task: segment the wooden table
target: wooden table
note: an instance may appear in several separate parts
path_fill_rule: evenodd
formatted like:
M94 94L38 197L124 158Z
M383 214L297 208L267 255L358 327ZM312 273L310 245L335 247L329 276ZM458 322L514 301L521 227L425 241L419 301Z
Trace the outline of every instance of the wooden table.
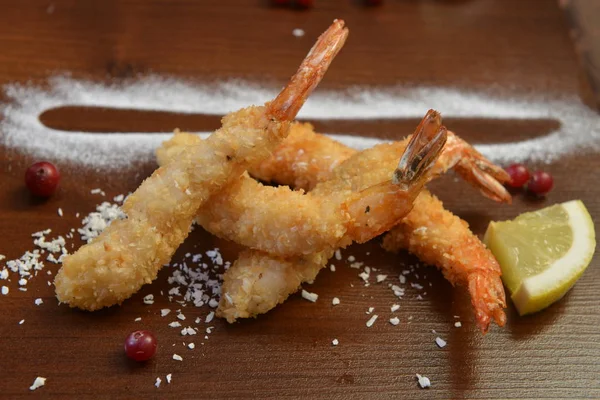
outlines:
M511 304L506 328L493 327L484 338L476 328L465 290L451 287L433 267L420 267L416 281L433 285L423 300L417 300L418 291L409 288L397 314L403 322L394 328L387 322L394 297L386 285L361 286L356 270L339 266L335 274L325 270L310 289L322 296L314 305L295 295L281 306L258 319L230 325L218 320L211 338L193 351L184 348L178 331L166 326L173 318L161 318L158 309L172 306L160 295L153 306L143 305L142 296L168 289L166 270L124 305L95 313L78 312L57 304L44 276L32 279L27 292L20 292L13 277L9 296L0 296L0 397L14 399L36 396L44 398L377 398L600 398L600 259L596 256L586 273L565 298L539 314L520 319ZM42 86L51 75L69 73L73 78L117 82L153 73L208 82L238 77L276 87L285 82L318 34L336 17L345 19L352 34L321 87L336 90L353 85L386 86L400 84L520 93L554 96L575 95L594 104L587 80L579 67L565 16L554 0L388 1L381 8L366 8L353 1L318 1L315 9L304 11L270 7L266 1L114 1L82 2L76 1L0 2L0 84L32 82ZM59 235L81 224L75 213L87 214L103 199L89 190L100 186L108 197L133 190L156 167L154 162L113 173L59 163L63 183L59 193L44 203L31 198L23 186L23 172L35 159L17 149L0 147L0 252L12 260L33 247L30 233L50 227ZM598 154L570 155L542 168L553 173L557 188L544 200L536 201L517 193L511 207L488 202L464 184L447 177L431 187L451 210L468 221L480 236L490 220L513 218L517 213L572 199L583 199L599 229L600 199L597 170L600 165ZM123 113L101 118L65 110L53 113L53 126L101 131L168 131L177 126L187 129L212 129L219 123L215 117L154 114L139 118ZM508 123L496 120L456 120L452 128L474 143L500 140L506 131L515 139L542 134L556 127L556 121ZM124 336L140 326L155 332L161 345L157 357L144 366L127 361L122 350ZM417 260L406 254L386 255L375 241L346 251L392 277ZM220 247L226 259L234 261L236 248L197 229L176 255ZM395 132L393 121L362 121L359 130ZM351 130L352 124L340 121L320 123L317 128L329 131ZM365 326L367 308L375 307L381 319L370 329ZM430 377L433 384L427 391L417 387L416 372ZM36 376L48 377L46 386L32 393L28 389ZM207 315L207 308L185 308L187 319ZM433 343L437 335L449 343L442 350ZM396 121L405 131L417 121ZM342 304L332 309L331 297L340 296ZM293 37L293 28L303 28L305 37ZM182 363L170 358L175 351L185 357ZM455 315L461 316L462 328L454 328ZM163 382L167 373L174 374L170 386ZM160 388L153 387L157 376L164 379ZM34 299L42 297L44 305L34 306ZM56 273L58 266L48 263L46 268ZM57 217L57 207L64 209L65 217ZM335 337L341 342L336 348L330 344Z

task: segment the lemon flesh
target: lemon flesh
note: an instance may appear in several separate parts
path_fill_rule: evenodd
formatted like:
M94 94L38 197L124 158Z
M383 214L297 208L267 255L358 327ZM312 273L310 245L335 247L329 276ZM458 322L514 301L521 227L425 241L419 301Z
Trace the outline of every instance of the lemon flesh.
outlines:
M558 300L572 287L590 263L596 247L594 224L584 204L579 199L523 214L511 221L491 222L486 232L484 241L497 259L502 269L502 278L520 315L530 314L542 310Z

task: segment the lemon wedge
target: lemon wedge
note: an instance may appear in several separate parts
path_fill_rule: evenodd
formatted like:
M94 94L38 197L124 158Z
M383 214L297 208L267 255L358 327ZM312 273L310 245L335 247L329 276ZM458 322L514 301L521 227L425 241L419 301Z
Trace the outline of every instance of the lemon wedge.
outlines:
M502 278L520 315L530 314L542 310L558 300L572 287L588 266L593 256L596 244L594 225L590 215L582 201L575 200L520 215L512 221L491 222L486 232L484 241L497 259L502 269Z

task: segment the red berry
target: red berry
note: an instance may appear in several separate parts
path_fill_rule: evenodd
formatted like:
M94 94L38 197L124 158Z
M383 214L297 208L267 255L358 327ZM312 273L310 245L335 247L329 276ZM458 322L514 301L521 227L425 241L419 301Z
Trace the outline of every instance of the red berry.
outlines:
M127 336L124 347L127 356L136 361L146 361L153 357L157 349L157 341L154 335L148 331L143 330L139 331L135 331Z
M527 187L528 190L533 193L541 196L546 194L552 190L553 186L553 180L552 176L548 173L543 171L535 171L532 175Z
M47 197L51 196L57 189L60 179L60 174L57 168L51 163L44 161L38 162L30 166L27 170L25 176L25 183L29 190L36 196Z
M513 164L506 168L506 172L510 175L511 180L506 184L512 187L517 188L523 187L530 179L530 174L528 170L524 165L520 164Z
M296 2L299 7L306 8L310 8L314 6L314 0L296 0Z

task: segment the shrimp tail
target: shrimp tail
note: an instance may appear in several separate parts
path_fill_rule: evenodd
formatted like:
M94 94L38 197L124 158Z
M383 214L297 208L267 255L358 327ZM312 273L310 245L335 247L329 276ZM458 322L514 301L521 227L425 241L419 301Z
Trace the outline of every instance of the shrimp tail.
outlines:
M503 309L506 307L505 294L501 281L497 275L484 270L469 273L468 280L468 289L471 297L471 301L476 314L476 321L483 334L487 333L492 318L500 328L506 324L506 315Z
M289 83L269 105L266 113L279 120L286 121L290 121L294 120L301 107L322 79L329 67L331 63L343 46L347 38L349 33L348 29L344 27L344 21L336 19L328 29L321 35L313 46L295 74L291 79Z
M435 164L447 140L447 131L445 127L441 125L441 117L440 113L434 110L429 110L418 126L406 147L404 152L394 173L392 182L403 187L408 187L429 172Z
M446 167L452 168L466 181L475 187L485 196L495 201L510 204L512 199L510 194L502 184L510 181L510 177L504 169L492 163L465 141L450 131L448 134L448 144L444 152L448 154L448 159L452 161L446 163Z

